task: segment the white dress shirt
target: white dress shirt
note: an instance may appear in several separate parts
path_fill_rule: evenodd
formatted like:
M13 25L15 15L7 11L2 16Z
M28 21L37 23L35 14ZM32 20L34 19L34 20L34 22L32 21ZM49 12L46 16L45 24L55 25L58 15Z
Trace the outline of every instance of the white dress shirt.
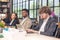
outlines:
M44 32L44 29L49 18L48 16L47 19L44 20L43 23L40 28L38 33L43 32Z

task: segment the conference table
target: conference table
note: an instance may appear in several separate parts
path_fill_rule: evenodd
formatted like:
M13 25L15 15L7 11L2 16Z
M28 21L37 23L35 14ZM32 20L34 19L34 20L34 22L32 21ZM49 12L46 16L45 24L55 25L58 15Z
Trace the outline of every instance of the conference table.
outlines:
M13 32L11 29L8 33L8 31L4 31L2 34L4 35L4 38L0 38L0 40L60 40L59 38L52 37L39 34L35 33L26 33L26 31L22 31L18 32L19 31L14 29Z
M60 40L60 39L53 37L43 35L39 34L41 35L37 34L27 34L26 39L27 40Z

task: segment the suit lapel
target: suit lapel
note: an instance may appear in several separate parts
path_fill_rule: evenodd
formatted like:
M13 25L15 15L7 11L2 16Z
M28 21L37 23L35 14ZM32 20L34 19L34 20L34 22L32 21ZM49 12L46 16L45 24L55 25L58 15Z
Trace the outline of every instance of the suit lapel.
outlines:
M43 20L41 19L40 19L38 27L39 27L40 30L42 23L43 25Z
M22 25L29 19L27 18L23 23Z
M45 31L49 28L51 17L48 19L46 26L45 24L45 30L44 28Z

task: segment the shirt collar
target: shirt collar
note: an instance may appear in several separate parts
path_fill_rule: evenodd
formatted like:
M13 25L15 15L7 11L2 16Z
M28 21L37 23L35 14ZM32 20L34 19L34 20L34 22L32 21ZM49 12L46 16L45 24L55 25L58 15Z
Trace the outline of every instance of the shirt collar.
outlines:
M46 21L51 17L49 16L45 19L43 20Z
M24 17L26 18L22 18L25 19L29 17Z

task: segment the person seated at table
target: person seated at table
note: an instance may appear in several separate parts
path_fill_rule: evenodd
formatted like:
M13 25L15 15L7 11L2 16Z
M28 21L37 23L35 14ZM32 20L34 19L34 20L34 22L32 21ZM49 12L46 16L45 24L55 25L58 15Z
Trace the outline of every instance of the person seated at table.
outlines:
M35 30L31 29L28 29L27 32L39 33L45 35L50 36L54 36L55 35L56 27L56 23L54 19L52 18L51 18L50 14L51 16L51 11L49 7L45 6L43 7L39 10L39 13L40 17L43 21L42 25L40 22L39 26L36 27Z
M12 13L10 17L10 23L6 25L11 26L15 26L17 29L16 24L19 24L19 20L16 13Z
M10 23L10 19L9 18L8 13L6 13L3 20L2 20L5 24L5 25L9 23Z
M22 13L23 19L20 23L20 27L23 27L21 28L25 30L30 28L32 24L32 22L30 18L29 17L29 10L27 9L22 9Z

